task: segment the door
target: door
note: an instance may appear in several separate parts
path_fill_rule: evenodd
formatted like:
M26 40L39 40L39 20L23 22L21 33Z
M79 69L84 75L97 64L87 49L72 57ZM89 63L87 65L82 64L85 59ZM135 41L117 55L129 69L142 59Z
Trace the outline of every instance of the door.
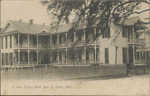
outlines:
M129 47L129 63L132 64L133 62L133 48L131 47Z

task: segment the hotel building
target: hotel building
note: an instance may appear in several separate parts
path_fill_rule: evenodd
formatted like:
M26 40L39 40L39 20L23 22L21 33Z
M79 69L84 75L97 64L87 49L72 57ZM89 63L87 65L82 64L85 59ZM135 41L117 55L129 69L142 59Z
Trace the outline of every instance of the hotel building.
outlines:
M1 62L2 66L34 66L42 64L46 64L56 66L74 66L74 58L69 58L73 56L68 55L69 50L74 46L78 55L78 59L76 65L87 66L94 64L123 64L130 63L137 64L146 63L147 56L145 52L146 48L145 34L141 39L141 35L145 33L146 26L143 25L139 22L141 21L139 17L132 17L124 20L120 20L116 25L112 22L107 30L104 34L100 36L94 41L91 40L92 43L85 43L89 38L95 36L102 31L97 31L97 27L93 27L89 29L85 28L77 28L74 32L70 31L71 25L67 25L59 26L57 30L51 29L50 26L34 24L32 19L29 23L22 22L21 20L17 21L9 21L3 29L1 33L1 48L2 46L1 53Z

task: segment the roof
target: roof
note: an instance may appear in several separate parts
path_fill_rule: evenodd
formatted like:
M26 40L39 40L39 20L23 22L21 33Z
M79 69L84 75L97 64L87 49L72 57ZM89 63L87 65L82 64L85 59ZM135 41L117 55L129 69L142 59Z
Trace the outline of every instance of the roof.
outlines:
M32 34L38 34L40 31L45 30L49 32L47 33L51 32L51 30L50 26L43 25L37 24L32 24L24 22L15 21L9 20L8 23L9 24L13 26L17 31L19 33L23 33L27 34L25 33ZM5 30L4 28L3 32Z
M12 32L12 30L13 28L13 31L18 32L16 33L31 34L41 34L39 33L43 34L42 33L46 34L44 33L49 34L53 34L67 32L71 29L72 25L73 24L65 24L61 26L58 26L57 30L56 28L53 28L53 29L49 26L37 24L32 24L24 22L15 21L9 20L7 25L3 30L2 32L8 33ZM137 23L142 20L139 19L141 18L137 16L135 17L133 17L125 19L121 19L118 23L118 24L126 26L134 26L136 25L137 27L141 26L139 27L145 28L145 26L141 24ZM79 28L75 28L78 30L86 28L86 26L87 22L81 22L80 26L77 27ZM10 28L11 30L4 31L6 30L4 29L7 29L8 24L13 25L11 26L12 28ZM96 21L98 21L97 19ZM94 28L94 25L93 26Z

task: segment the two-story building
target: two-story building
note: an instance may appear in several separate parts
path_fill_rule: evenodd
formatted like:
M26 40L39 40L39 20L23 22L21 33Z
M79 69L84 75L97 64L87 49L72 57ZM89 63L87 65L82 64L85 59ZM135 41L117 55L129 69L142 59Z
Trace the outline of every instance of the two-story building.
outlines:
M34 24L32 19L29 23L22 22L21 20L17 21L9 21L3 29L1 34L2 38L2 44L1 54L2 58L1 62L2 66L33 66L41 64L49 64L57 66L73 66L74 62L73 58L68 58L70 57L68 54L70 48L75 47L77 51L78 57L78 64L88 66L92 64L113 64L136 63L145 63L146 59L145 51L145 38L139 38L141 34L145 34L140 30L144 30L148 28L141 24L140 23L140 17L133 17L124 20L120 20L117 24L111 23L110 26L106 32L91 43L84 43L89 39L87 38L93 37L97 35L97 27L93 27L89 29L84 28L80 28L75 31L74 32L70 31L71 25L65 25L61 26L56 30L50 28L50 26ZM137 50L142 49L142 52Z

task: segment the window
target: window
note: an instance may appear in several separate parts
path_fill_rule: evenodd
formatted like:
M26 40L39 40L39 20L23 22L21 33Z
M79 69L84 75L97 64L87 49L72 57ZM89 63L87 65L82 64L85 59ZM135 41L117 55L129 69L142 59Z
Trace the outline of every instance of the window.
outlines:
M128 41L131 42L133 41L133 35L132 28L130 26L128 29Z
M105 31L102 36L104 37L102 38L110 38L110 27L108 27Z
M123 48L123 63L127 63L127 48Z
M109 49L107 48L105 48L105 63L108 64L109 62Z
M123 26L122 29L122 37L127 37L127 34L128 28Z

